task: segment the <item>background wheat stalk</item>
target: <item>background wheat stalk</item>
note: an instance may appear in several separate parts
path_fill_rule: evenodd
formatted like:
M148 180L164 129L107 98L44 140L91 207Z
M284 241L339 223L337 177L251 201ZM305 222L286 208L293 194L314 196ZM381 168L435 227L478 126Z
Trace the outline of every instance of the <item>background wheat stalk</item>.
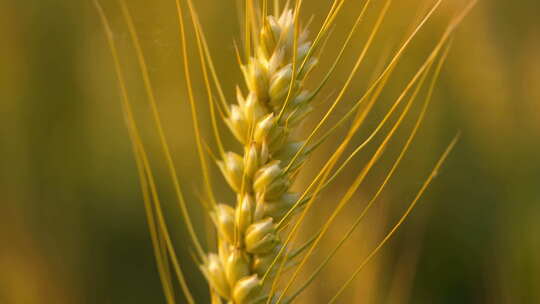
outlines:
M205 182L205 195L202 202L217 231L217 252L207 253L199 239L189 214L157 108L157 102L145 60L129 10L124 1L120 3L136 51L153 117L182 214L195 249L195 258L209 283L212 303L228 302L237 304L260 303L290 303L307 288L347 240L386 186L409 147L424 117L436 80L449 48L449 40L456 27L475 4L471 2L453 18L430 53L367 139L352 148L352 152L339 162L383 90L389 78L411 42L441 4L438 0L419 21L365 92L350 106L346 113L323 133L322 129L343 99L393 1L384 1L368 38L348 76L322 118L303 141L296 141L291 134L313 109L313 101L332 76L372 1L366 0L360 8L357 18L337 56L318 85L312 91L307 88L305 79L317 62L316 56L330 34L330 30L346 1L335 0L311 42L300 20L301 0L280 8L279 1L274 1L272 11L267 2L255 3L249 0L244 3L244 52L237 51L247 91L237 88L237 103L230 105L225 98L197 13L191 0L182 3L176 0L185 76L202 174ZM188 303L195 302L179 262L166 224L148 156L132 111L116 46L106 15L96 2L106 31L120 86L125 116L139 170L150 230L163 289L168 303L175 303L174 274ZM424 101L407 140L379 188L348 231L313 273L291 293L291 288L323 237L364 181L367 175L383 155L388 145L424 88L426 92ZM294 247L299 228L320 194L390 121L401 105L401 112L391 125L388 132L337 204L324 225L304 243ZM211 117L208 123L213 131L218 153L211 152L201 134L201 123L198 118L199 102L194 98L187 44L184 10L186 4L195 33ZM350 125L346 136L305 190L298 194L289 188L311 154L349 120ZM351 276L329 301L334 302L360 271L393 235L410 213L457 141L457 136L444 152L404 213L380 242L359 264ZM235 204L227 204L216 198L211 182L207 152L216 163L236 196ZM242 154L226 152L220 135L221 129L217 121L218 113L242 146ZM291 269L292 273L287 279L282 274Z

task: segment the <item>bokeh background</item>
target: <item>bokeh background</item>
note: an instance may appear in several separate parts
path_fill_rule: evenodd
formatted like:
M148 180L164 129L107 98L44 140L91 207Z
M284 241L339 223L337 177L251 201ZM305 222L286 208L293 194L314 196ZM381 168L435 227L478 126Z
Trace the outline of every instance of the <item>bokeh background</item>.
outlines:
M299 299L301 303L325 303L401 214L452 137L461 130L462 138L409 220L343 296L341 303L540 303L540 18L540 3L535 0L483 0L457 30L452 49L442 73L427 118L418 137L393 182L357 232L312 287ZM0 5L0 255L0 304L60 303L164 303L154 261L129 140L122 119L119 96L111 58L95 9L89 0L1 0ZM198 227L208 224L197 202L202 186L182 71L178 37L178 24L173 0L127 0L139 32L180 178ZM132 45L116 1L104 0L102 4L111 20L127 77L127 83L153 162L175 243L194 293L201 303L206 301L204 280L192 262L189 243L173 198L149 113ZM241 75L235 62L233 41L240 39L237 7L234 0L196 0L196 4L227 96L231 98ZM343 113L372 80L380 64L392 54L414 22L434 1L394 1L381 31L336 116ZM446 1L407 52L383 96L355 142L359 142L372 129L426 55L453 14L465 6L468 1ZM343 234L388 169L413 121L412 116L389 151L319 248L309 267L315 266ZM325 192L312 215L306 229L319 227L373 149L360 155L332 188ZM382 1L376 1L323 96L343 83L368 34ZM349 1L321 58L321 70L327 67L359 10L361 1ZM339 141L338 135L317 152L296 186L301 190ZM314 15L313 27L319 25L330 0L305 0L304 21ZM207 105L193 42L190 38L196 93L202 109ZM215 189L226 201L232 196L213 167ZM304 128L307 132L328 105L323 103ZM208 121L208 113L201 109L202 122ZM223 132L228 144L235 149L232 139ZM323 73L313 74L314 84Z

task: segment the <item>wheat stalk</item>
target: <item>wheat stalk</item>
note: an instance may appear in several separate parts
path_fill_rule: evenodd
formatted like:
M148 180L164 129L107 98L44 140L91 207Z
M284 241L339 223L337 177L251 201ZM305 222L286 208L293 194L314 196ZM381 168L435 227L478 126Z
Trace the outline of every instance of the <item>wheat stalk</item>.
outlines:
M411 32L380 74L366 91L334 125L315 142L315 137L342 100L374 39L390 5L390 0L385 1L374 26L347 79L322 119L304 140L295 139L292 134L313 109L313 100L331 77L371 1L366 0L338 55L318 87L310 91L305 84L306 77L317 64L316 54L346 1L334 0L324 22L312 41L299 20L301 0L281 9L277 0L271 15L266 0L257 6L251 1L245 0L244 63L238 50L238 56L247 90L237 87L236 104L229 105L222 90L202 28L191 0L186 0L194 29L208 98L212 127L219 151L217 165L236 197L235 204L218 203L212 191L209 165L206 159L188 58L185 22L180 0L176 0L180 29L185 75L197 144L208 203L204 204L217 232L217 252L205 253L189 215L163 128L145 59L127 6L119 0L136 51L152 113L180 207L202 271L210 286L212 303L248 304L259 303L290 303L312 282L351 234L384 189L414 138L426 111L436 79L448 51L448 41L457 26L474 5L474 0L452 20L430 54L411 79L373 132L334 170L338 162L383 90L388 80L410 43L441 3L437 1ZM158 193L148 156L133 115L113 34L106 16L99 4L95 1L105 29L114 61L123 100L123 108L138 167L153 245L165 296L168 303L175 303L174 273L188 302L195 303L179 262L162 212ZM410 135L379 189L338 244L301 286L288 297L289 290L324 235L383 154L386 147L405 118L429 75L435 65L427 96ZM382 142L348 189L325 224L308 242L294 249L293 244L300 226L319 195L349 163L383 128L409 94L409 99ZM292 192L291 186L309 155L347 121L353 119L349 131L307 188L300 193ZM392 236L410 213L455 144L454 138L401 218L359 266L330 301L334 302L358 273ZM243 147L241 155L224 149L216 116L216 107L233 135ZM278 287L282 274L289 268L295 269L284 287ZM219 102L214 99L214 89L218 92Z

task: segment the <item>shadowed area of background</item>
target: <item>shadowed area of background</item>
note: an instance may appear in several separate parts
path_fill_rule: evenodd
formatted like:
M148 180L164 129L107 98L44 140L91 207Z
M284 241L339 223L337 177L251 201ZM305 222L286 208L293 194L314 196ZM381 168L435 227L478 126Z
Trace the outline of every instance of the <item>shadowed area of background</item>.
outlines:
M450 140L459 130L463 137L407 222L344 294L343 303L540 303L540 142L540 6L536 0L510 1L482 1L457 31L450 54L439 81L424 125L393 181L361 227L298 302L324 304L389 229L409 203ZM123 120L113 63L92 1L46 0L0 1L0 102L0 304L60 303L164 303L146 224L135 164ZM198 227L209 225L198 202L202 186L182 70L177 17L173 0L145 1L127 1L140 36L180 179ZM133 48L116 1L101 1L112 22L135 111L149 149L176 246L194 294L204 304L208 288L191 256L191 246L180 218L148 108ZM238 11L234 1L198 0L196 4L226 95L232 100L235 84L242 82L232 42L240 40ZM416 19L433 1L409 1L395 1L382 29L332 122L362 93L373 78L381 59L388 59ZM430 50L447 22L468 1L444 1L442 7L417 38L404 57L389 86L355 143L366 137ZM414 120L410 118L394 144L388 147L388 157L381 162L317 250L307 269L312 269L336 243L383 178ZM335 185L323 194L307 225L320 227L372 150L357 156ZM330 96L344 81L367 37L382 1L376 2L323 95ZM363 2L350 1L338 21L321 60L320 70L329 66ZM336 135L316 153L297 184L299 191L314 176L342 137ZM191 27L189 31L196 93L202 109L202 122L208 122L207 106ZM308 0L301 18L312 18L315 29L331 3L327 0ZM233 200L217 170L213 166L215 191L225 200ZM304 127L307 132L329 105L321 100L321 107ZM227 130L223 130L227 145L237 149ZM205 125L204 136L210 138L210 128ZM312 77L321 79L321 70Z

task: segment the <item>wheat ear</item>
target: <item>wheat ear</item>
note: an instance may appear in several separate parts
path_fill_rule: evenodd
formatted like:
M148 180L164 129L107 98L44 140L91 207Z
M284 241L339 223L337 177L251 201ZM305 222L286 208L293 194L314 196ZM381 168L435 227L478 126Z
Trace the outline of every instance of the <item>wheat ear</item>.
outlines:
M297 20L302 0L295 1L294 9L288 9L289 3L280 11L278 1L274 1L274 12L278 15L267 15L267 0L263 1L262 11L258 11L250 0L245 1L245 47L246 63L241 65L248 92L237 89L237 103L229 107L221 90L204 37L191 0L187 1L191 13L212 115L212 123L221 157L217 164L237 197L234 206L214 202L206 160L202 152L203 141L200 134L187 54L186 38L180 0L176 0L179 19L185 73L201 165L210 202L207 207L218 232L218 249L216 253L205 254L191 223L161 124L153 90L137 35L126 5L119 0L133 41L157 129L187 228L201 262L201 268L210 285L212 304L220 304L224 298L227 304L290 303L309 285L352 232L376 199L394 172L421 122L434 84L447 51L440 60L421 114L406 144L381 187L359 216L355 223L330 254L304 284L288 298L284 297L304 265L338 214L349 201L377 160L408 112L437 56L457 26L477 1L472 1L448 26L438 44L371 135L353 151L335 172L331 172L380 93L401 55L443 0L438 0L406 40L377 79L343 117L315 143L311 143L313 137L341 100L360 64L385 15L391 0L386 1L368 41L359 56L345 84L325 115L305 141L293 140L291 134L312 110L311 101L331 75L370 1L366 1L357 20L335 62L318 88L310 91L303 86L306 76L317 63L314 53L345 1L335 0L320 30L312 42L308 41L306 32ZM123 108L139 171L148 220L160 276L168 304L175 302L174 274L188 302L195 303L177 258L161 208L151 168L131 109L112 32L104 12L95 0L107 37L113 57L123 99ZM288 248L299 226L319 193L379 131L417 81L417 87L399 118L365 167L360 172L324 225L309 241L294 251ZM357 115L348 134L310 185L301 195L289 189L308 155L358 110ZM386 236L360 264L330 301L334 302L359 272L393 235L410 213L456 142L457 137L447 149L407 210ZM214 119L212 94L206 64L214 80L222 105L218 107L232 133L243 146L243 155L224 151ZM275 291L281 271L295 265L296 269L280 293ZM301 215L287 235L280 236L292 214L301 210ZM359 107L365 100L369 100L365 110L360 111ZM300 261L293 260L303 254Z
M312 43L307 40L307 32L299 27L294 10L286 9L278 16L268 16L261 20L256 39L252 40L254 53L242 68L248 90L245 94L237 87L237 104L232 105L226 123L236 138L244 147L243 156L233 152L226 152L218 163L219 168L237 197L236 206L232 207L226 204L217 204L212 213L212 218L218 232L218 252L209 254L202 270L215 292L228 301L237 304L251 303L267 299L267 290L261 280L276 257L282 243L278 234L276 224L298 200L299 194L290 191L290 187L304 158L302 155L295 157L304 142L292 140L290 134L313 108L310 104L312 94L304 86L303 80L318 61L312 57L307 58Z

